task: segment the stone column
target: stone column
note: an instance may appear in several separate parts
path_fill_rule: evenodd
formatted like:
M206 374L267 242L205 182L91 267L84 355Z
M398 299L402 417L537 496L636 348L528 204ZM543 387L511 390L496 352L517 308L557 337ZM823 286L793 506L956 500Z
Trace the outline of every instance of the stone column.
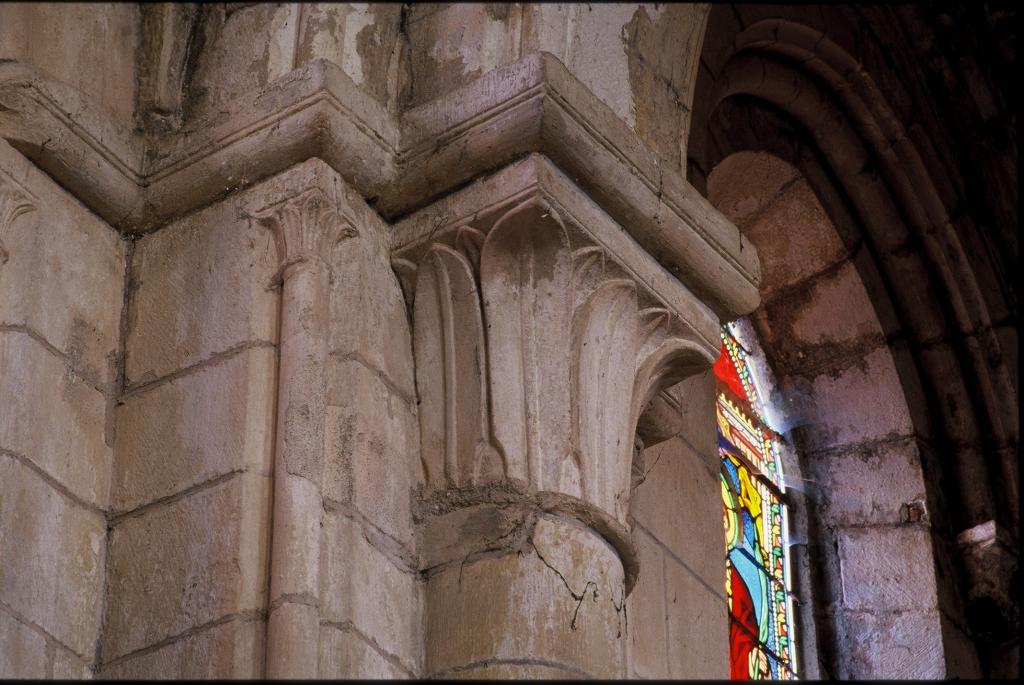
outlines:
M332 278L331 255L336 245L356 232L322 191L315 187L260 213L256 219L274 228L281 268L279 274L282 289L279 342L278 399L274 477L274 489L266 675L271 678L317 677L320 614L319 605L320 532L323 509L321 491L324 458L325 368L328 352L329 295Z
M623 673L623 640L628 626L624 600L637 577L637 557L626 525L635 429L640 412L659 390L711 365L717 352L717 319L571 184L541 183L535 176L551 168L540 159L527 161L449 202L435 216L428 213L396 226L396 268L413 300L414 343L424 485L416 517L426 585L426 677L620 677Z

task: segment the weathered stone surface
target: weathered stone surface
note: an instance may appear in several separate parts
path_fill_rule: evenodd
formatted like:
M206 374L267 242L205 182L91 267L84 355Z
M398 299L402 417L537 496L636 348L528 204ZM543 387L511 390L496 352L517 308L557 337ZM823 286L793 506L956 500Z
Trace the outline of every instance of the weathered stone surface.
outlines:
M441 96L463 85L470 80L518 58L520 50L517 30L522 20L522 9L509 5L474 4L465 7L443 6L420 6L412 11L408 22L410 46L411 86L409 105L416 105Z
M400 87L398 79L407 80L407 65L398 63L401 48L400 41L407 39L402 34L402 7L396 4L376 3L362 5L346 3L318 3L305 6L302 17L303 23L296 53L296 62L301 64L318 58L330 60L341 67L359 87L373 95L379 102L387 102L390 109L395 106L394 100Z
M637 521L709 584L720 584L723 576L722 566L725 552L725 538L722 526L721 486L718 473L710 471L707 466L682 440L675 438L645 450L644 461L648 474L646 480L633 491L632 514ZM705 545L697 546L692 544L695 539L705 540Z
M265 624L260 620L236 619L187 635L169 644L143 654L133 655L101 669L99 677L113 679L203 679L260 678L263 655Z
M453 680L467 679L496 680L521 680L525 679L540 680L578 680L589 677L588 673L569 666L562 668L555 665L526 664L518 663L499 663L470 668L452 673L447 676Z
M329 622L349 624L378 645L380 650L395 657L408 672L418 673L422 657L422 627L420 621L422 601L422 588L413 573L399 568L394 560L371 544L356 521L338 514L329 514L325 516L323 529L324 561L320 598L322 619Z
M805 447L811 449L855 444L867 440L909 435L913 428L891 356L887 348L879 348L864 357L860 363L837 373L823 373L805 385L791 378L793 389L789 395L793 405L790 411L805 424L797 429Z
M740 226L742 232L754 245L761 261L763 276L760 289L765 298L785 287L794 285L842 259L847 253L846 248L807 181L791 166L767 153L741 152L731 156L713 170L708 180L709 196L713 204Z
M665 579L663 553L654 541L643 530L633 529L633 539L638 549L641 570L637 583L627 599L627 611L630 618L628 633L627 661L629 678L645 678L663 679L669 676L668 664L667 617L665 602Z
M87 210L7 144L0 141L0 169L8 169L12 177L24 173L23 187L35 196L31 202L35 209L17 217L10 226L0 225L0 327L15 326L27 328L67 356L72 367L96 386L113 381L112 356L118 343L118 330L121 314L125 243L114 230ZM11 181L0 170L0 188ZM4 7L0 13L11 12L11 7Z
M573 525L541 517L533 534L533 552L484 559L462 566L452 566L426 580L426 629L429 636L447 635L446 639L428 641L425 674L447 674L454 669L488 659L521 659L531 657L561 664L598 677L620 675L622 666L619 641L625 637L625 619L615 607L624 607L622 566L616 553L593 533Z
M0 600L82 656L92 655L99 627L101 598L104 569L105 522L101 513L84 509L57 491L26 466L7 456L0 456L0 481L3 485L3 496L0 500L0 592Z
M276 350L265 346L248 349L218 363L125 398L118 409L115 466L111 504L115 510L124 511L173 494L233 471L248 470L258 473L269 473L272 467L275 396Z
M57 645L54 650L53 665L53 678L58 679L92 679L94 676L90 661L88 661Z
M255 474L239 474L226 481L114 523L110 541L107 607L102 649L105 662L218 619L263 609L266 594L267 538L269 527L269 479Z
M406 668L383 655L363 638L350 630L340 630L330 624L321 628L320 641L319 674L322 678L360 679L405 679L413 675Z
M238 211L236 203L226 202L203 210L137 242L132 262L134 289L130 296L126 373L129 386L153 380L254 341L271 342L276 339L279 294L270 288L279 263L272 233Z
M5 611L0 610L0 677L7 679L20 678L44 678L46 674L47 657L46 650L46 640L41 634L18 621Z
M831 523L842 525L895 524L906 522L906 508L908 503L917 502L923 507L925 502L925 490L921 467L921 457L915 438L905 438L900 440L853 446L815 456L815 471L820 481L823 507L819 512Z
M840 651L841 678L906 679L937 679L947 677L943 656L943 644L939 613L935 611L904 611L872 613L851 611L844 611L842 615L845 629L843 639L848 648Z
M716 414L717 387L714 372L710 370L697 374L672 387L668 392L678 401L680 418L679 432L682 439L696 454L703 463L717 474L720 468L720 460L717 449Z
M728 651L726 647L729 641L728 608L724 598L708 589L710 582L706 579L698 579L689 570L670 558L665 559L665 605L667 622L669 678L691 678L724 679L729 676ZM724 585L724 573L720 569L717 585Z
M61 7L8 4L0 8L0 59L18 59L35 65L104 104L114 116L126 121L131 119L134 107L135 48L139 26L138 9L135 5L116 3L76 3Z
M104 443L106 422L107 398L68 369L63 361L30 336L18 332L0 331L0 396L5 406L0 416L0 448L24 456L85 502L96 507L106 506L113 450ZM39 430L42 421L50 430Z
M411 492L414 471L419 470L418 447L418 429L415 416L406 398L399 395L384 382L379 373L352 359L342 361L333 359L329 362L327 398L327 439L323 495L328 499L353 503L359 511L388 534L406 545L412 541Z
M384 380L404 397L410 399L415 396L413 375L411 334L407 307L400 285L391 267L386 242L385 225L369 209L361 208L362 229L359 236L346 241L334 266L331 305L331 352L339 357L359 359L382 374Z
M919 611L932 610L936 607L935 575L929 530L922 526L870 527L841 529L838 534L843 594L843 606L852 610Z

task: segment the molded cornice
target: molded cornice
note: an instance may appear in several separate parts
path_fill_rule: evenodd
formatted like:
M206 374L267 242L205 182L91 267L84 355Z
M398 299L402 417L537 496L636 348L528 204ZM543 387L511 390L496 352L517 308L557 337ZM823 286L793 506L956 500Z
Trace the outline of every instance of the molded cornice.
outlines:
M335 64L319 59L237 100L214 115L159 136L144 136L71 88L51 80L31 66L14 62L0 63L0 135L115 228L128 234L152 231L177 217L315 156L339 172L385 218L394 222L470 181L535 152L550 159L657 260L725 320L752 311L758 303L759 264L753 246L676 171L664 167L638 136L551 54L535 53L495 70L457 90L396 117L360 88Z

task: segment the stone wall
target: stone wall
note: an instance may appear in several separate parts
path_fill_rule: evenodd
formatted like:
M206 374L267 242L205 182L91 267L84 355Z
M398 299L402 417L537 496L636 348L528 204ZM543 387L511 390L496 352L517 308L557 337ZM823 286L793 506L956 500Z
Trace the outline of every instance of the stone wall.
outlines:
M762 304L749 320L779 382L770 399L778 429L785 431L799 456L794 470L802 476L792 494L803 501L795 508L812 541L807 557L817 582L804 590L815 595L818 637L827 660L836 654L837 677L885 673L888 677L978 675L978 664L970 648L948 561L947 518L941 500L929 496L923 476L935 457L928 417L911 413L921 392L912 375L898 371L897 361L907 353L904 342L886 340L875 308L860 275L865 265L863 250L848 251L806 181L794 167L765 153L736 153L714 169L709 179L709 197L751 238L763 260Z
M632 533L639 550L641 573L635 589L628 599L629 628L626 643L628 678L685 678L724 679L728 677L728 608L725 595L725 537L722 520L720 468L715 431L715 377L710 371L676 385L670 393L678 412L674 437L647 447L639 460L631 502Z
M104 514L109 504L114 449L112 428L117 377L125 242L112 230L6 144L0 142L0 484L0 674L4 677L83 677L95 665L102 613L107 560L108 532Z

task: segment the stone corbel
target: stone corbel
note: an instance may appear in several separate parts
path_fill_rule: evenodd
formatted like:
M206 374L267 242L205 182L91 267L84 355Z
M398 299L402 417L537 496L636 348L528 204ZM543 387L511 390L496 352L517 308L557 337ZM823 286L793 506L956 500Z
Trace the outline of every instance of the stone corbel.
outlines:
M399 223L394 230L394 264L411 305L426 501L491 488L498 482L526 497L546 501L546 509L586 511L587 526L601 520L602 535L620 552L630 587L637 567L625 528L636 425L643 409L660 390L711 366L718 352L716 317L542 156L534 156Z
M3 239L16 219L28 213L38 211L38 200L26 189L16 183L5 174L0 171L0 266L6 263L10 256L4 245Z
M267 677L316 677L319 624L320 524L323 512L321 489L324 462L325 370L329 344L329 307L333 251L342 241L357 234L352 222L323 190L314 187L257 213L254 219L274 230L280 264L278 275L282 290L278 384L278 405L274 473L274 490L267 653Z

